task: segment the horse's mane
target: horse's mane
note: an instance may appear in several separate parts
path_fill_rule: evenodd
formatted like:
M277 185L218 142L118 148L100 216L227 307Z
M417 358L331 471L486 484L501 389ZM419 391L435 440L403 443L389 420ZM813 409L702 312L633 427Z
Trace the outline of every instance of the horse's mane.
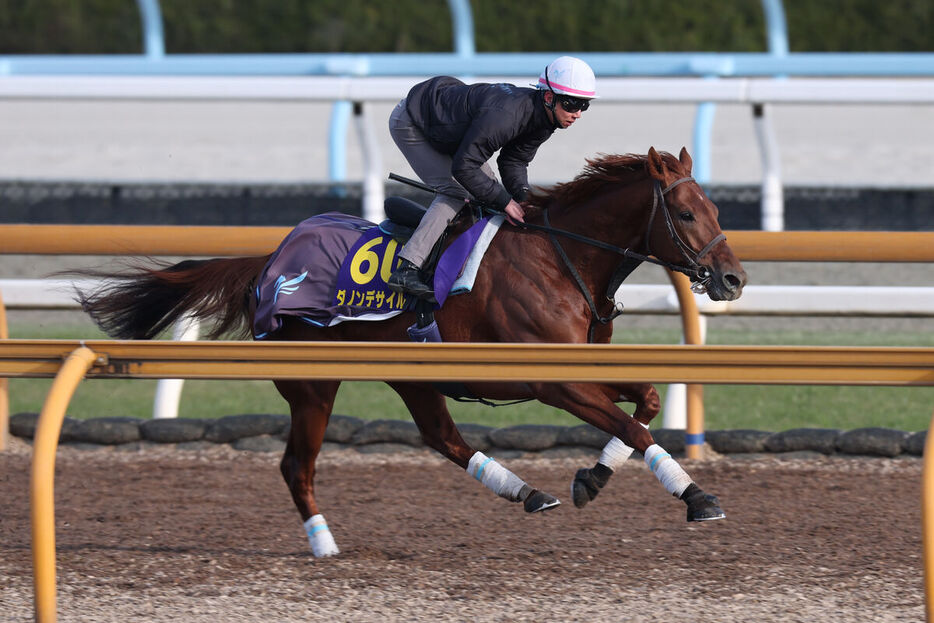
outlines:
M645 176L647 155L630 153L619 155L601 154L592 159L587 159L587 165L573 180L548 187L538 187L531 191L526 199L527 203L532 209L531 214L554 204L570 206L578 204L598 193L609 184L626 184ZM677 158L667 152L659 152L667 167L680 170L681 165Z

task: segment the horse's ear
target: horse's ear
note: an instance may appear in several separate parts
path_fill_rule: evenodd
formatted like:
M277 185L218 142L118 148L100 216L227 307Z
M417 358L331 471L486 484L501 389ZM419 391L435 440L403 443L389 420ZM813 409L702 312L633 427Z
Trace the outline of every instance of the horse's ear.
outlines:
M684 168L685 170L685 174L690 175L692 170L693 162L691 157L685 147L682 147L679 154L679 160Z
M665 179L666 169L663 160L654 147L650 147L647 157L647 166L650 176L664 184Z

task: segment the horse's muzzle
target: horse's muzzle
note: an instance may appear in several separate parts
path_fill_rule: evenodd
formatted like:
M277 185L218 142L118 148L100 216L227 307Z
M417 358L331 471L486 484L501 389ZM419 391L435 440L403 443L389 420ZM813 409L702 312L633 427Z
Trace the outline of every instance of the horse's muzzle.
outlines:
M741 295L747 280L746 272L740 268L738 271L734 270L721 271L713 269L709 269L709 277L704 284L711 300L718 301L730 301L738 299Z

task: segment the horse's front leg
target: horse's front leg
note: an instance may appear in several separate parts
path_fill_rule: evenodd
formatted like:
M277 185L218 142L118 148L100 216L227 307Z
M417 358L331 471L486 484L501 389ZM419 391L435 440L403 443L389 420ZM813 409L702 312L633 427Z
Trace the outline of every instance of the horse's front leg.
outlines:
M611 475L628 460L634 449L625 444L617 437L613 437L605 446L594 468L580 468L576 474L571 486L572 499L575 506L581 508L594 499L602 488L606 485ZM631 402L636 405L631 417L648 429L649 423L660 413L660 399L657 391L653 385L646 383L616 383L598 385L599 389L613 402Z
M613 435L622 446L641 451L646 464L666 490L687 504L687 521L701 521L717 519L725 517L716 497L706 493L692 480L675 459L659 445L655 443L647 427L617 407L600 385L575 383L571 384L542 384L535 387L538 398L544 403L564 409L585 421Z
M561 503L556 497L532 487L512 472L481 452L475 450L464 441L447 409L444 396L428 386L409 383L388 383L405 402L426 444L465 470L470 475L501 497L513 502L522 502L526 512L540 512L557 506Z

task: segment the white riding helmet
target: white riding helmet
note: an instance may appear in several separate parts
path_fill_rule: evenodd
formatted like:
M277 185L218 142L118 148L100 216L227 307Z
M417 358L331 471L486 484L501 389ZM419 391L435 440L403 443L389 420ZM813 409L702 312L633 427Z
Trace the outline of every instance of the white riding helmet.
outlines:
M568 56L562 56L553 61L543 70L537 83L530 85L543 90L551 90L556 93L570 96L575 98L588 100L597 98L594 72L588 64L580 59Z

